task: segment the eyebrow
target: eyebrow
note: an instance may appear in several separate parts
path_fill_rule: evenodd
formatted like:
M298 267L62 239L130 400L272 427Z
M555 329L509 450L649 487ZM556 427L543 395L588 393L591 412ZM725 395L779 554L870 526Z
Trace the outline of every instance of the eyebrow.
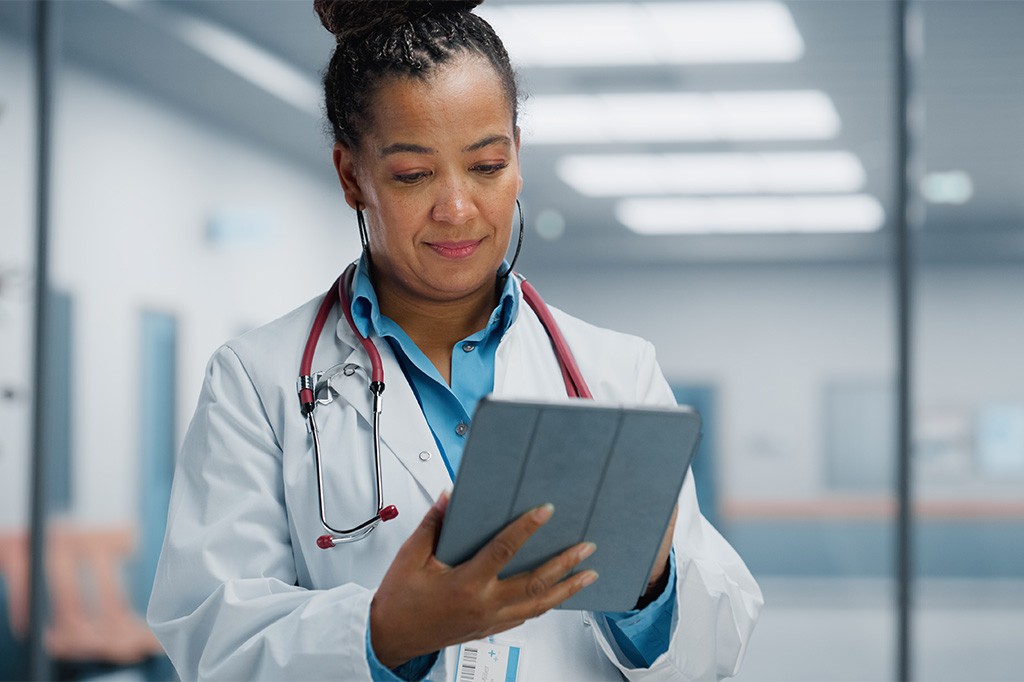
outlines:
M381 157L399 153L433 154L436 150L420 145L409 143L394 143L382 149L380 153Z
M493 144L500 143L511 147L511 140L507 135L495 134L484 138L477 142L470 145L463 149L464 152L468 152L477 151Z
M410 143L395 143L383 148L380 153L381 157L402 153L426 154L428 155L436 153L435 149L421 145ZM494 144L499 143L507 146L511 146L511 140L507 135L495 134L486 137L464 148L462 152L471 152L480 150Z

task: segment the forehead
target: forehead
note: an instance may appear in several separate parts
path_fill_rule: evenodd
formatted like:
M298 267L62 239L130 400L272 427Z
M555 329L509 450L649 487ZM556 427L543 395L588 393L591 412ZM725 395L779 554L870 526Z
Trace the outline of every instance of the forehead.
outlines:
M423 79L403 77L392 78L383 83L375 94L370 106L371 120L365 140L368 146L379 149L397 143L414 143L434 148L455 147L461 148L491 134L513 135L512 108L498 74L485 58L466 54L436 67Z

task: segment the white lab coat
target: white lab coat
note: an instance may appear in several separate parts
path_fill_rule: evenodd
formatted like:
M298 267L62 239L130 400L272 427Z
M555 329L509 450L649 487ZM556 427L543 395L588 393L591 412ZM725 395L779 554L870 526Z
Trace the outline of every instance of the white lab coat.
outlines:
M453 486L424 416L388 344L378 342L387 381L381 423L383 487L387 504L396 504L401 515L377 528L367 539L324 551L314 544L323 531L319 521L311 440L301 415L295 388L300 356L319 301L312 301L287 316L225 344L211 359L197 408L176 467L166 535L148 613L149 622L183 679L369 680L365 649L370 601L393 556L441 492ZM669 650L648 669L633 669L606 632L603 617L576 611L552 611L506 634L522 643L523 680L703 680L735 675L762 603L760 590L738 555L699 513L691 476L683 488L674 543L678 569L676 616ZM373 474L367 358L336 306L317 347L313 371L348 362L359 369L332 382L339 398L316 411L324 453L327 518L338 528L362 523L373 511ZM595 398L611 402L661 404L675 402L647 341L594 327L553 309ZM558 399L566 394L546 332L525 302L496 351L495 395ZM458 647L449 647L431 672L429 680L454 681Z

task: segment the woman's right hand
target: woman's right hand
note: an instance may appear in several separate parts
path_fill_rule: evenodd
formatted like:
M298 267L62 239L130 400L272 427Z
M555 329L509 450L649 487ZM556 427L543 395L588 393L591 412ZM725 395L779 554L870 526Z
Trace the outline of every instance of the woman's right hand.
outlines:
M370 635L372 647L379 661L388 668L394 668L411 659L449 646L502 632L548 611L596 580L596 572L588 571L563 579L570 570L594 551L593 543L582 543L572 547L534 570L499 580L498 574L533 534L550 519L554 507L545 505L529 511L508 525L472 558L457 566L449 566L436 559L434 552L449 498L443 493L400 549L373 598L370 609Z

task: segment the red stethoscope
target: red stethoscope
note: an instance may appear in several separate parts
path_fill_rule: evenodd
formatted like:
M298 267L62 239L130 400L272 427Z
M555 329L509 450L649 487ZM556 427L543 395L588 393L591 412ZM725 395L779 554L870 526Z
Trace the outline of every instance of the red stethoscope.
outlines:
M305 345L298 384L301 409L313 442L319 504L320 521L327 532L315 541L320 548L327 549L339 544L357 541L367 536L380 522L391 520L399 514L395 505L384 506L382 486L379 424L382 407L382 395L385 388L383 368L380 355L374 343L360 334L352 318L349 292L356 267L354 262L339 277L323 298ZM373 443L376 487L376 510L374 515L364 522L350 529L338 529L329 524L326 518L320 441L314 413L317 404L316 383L311 367L316 345L332 308L337 302L340 306L348 323L369 357L371 368L369 388L373 402L372 415ZM593 398L568 345L550 311L534 287L517 273L511 273L518 278L524 299L537 315L551 341L569 397Z

